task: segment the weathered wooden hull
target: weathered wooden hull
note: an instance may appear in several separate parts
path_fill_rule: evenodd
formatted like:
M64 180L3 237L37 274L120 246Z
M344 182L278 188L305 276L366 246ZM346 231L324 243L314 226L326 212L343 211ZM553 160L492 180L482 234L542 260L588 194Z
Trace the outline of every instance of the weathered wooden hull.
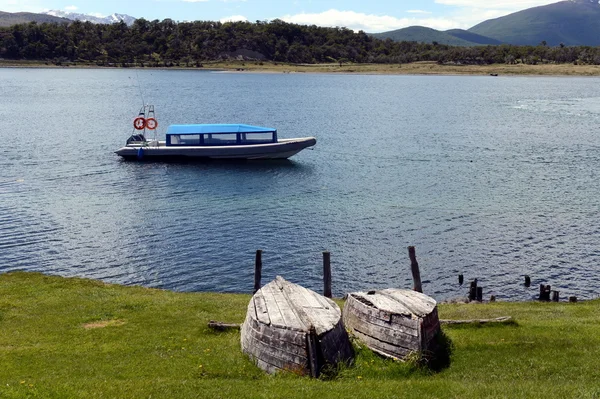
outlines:
M440 329L436 300L415 291L395 289L388 289L383 291L360 292L349 294L344 306L343 315L344 324L349 331L373 351L392 358L405 359L410 353L434 351L436 343L435 338Z
M331 300L303 287L288 282L278 276L274 281L261 288L253 297L249 303L247 316L241 328L241 344L243 352L249 355L259 367L270 373L285 370L300 374L318 376L324 366L352 360L354 354L346 331L343 324L339 307Z

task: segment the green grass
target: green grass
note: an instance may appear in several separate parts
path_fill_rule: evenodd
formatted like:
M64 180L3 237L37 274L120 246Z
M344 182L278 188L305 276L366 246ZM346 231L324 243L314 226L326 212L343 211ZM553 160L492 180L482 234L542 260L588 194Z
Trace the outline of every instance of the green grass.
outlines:
M593 301L574 304L502 303L479 305L440 305L441 318L486 318L511 315L517 323L497 326L458 326L444 329L454 346L451 366L438 374L408 364L381 358L360 347L355 365L342 369L335 378L315 380L290 374L268 376L254 366L240 351L239 332L218 333L208 329L207 322L212 319L242 323L250 296L203 293L179 293L135 287L124 287L86 280L61 278L28 273L0 274L0 398L295 398L393 398L402 397L435 398L539 398L549 395L556 398L600 398L600 301Z

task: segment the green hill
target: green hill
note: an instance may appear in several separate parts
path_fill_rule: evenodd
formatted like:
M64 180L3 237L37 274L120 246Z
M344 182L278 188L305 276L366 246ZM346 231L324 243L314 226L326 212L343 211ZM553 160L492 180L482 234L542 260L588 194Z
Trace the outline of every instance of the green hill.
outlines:
M502 17L485 21L469 29L469 32L493 38L502 42L518 45L537 45L544 41L551 46L556 46L562 43L566 45L577 45L600 46L600 7L598 0L568 0L544 6L531 8Z
M6 27L11 26L16 24L20 24L32 22L43 23L69 23L73 21L65 18L56 17L48 15L43 14L29 13L25 12L13 13L4 12L0 11L0 27Z
M374 34L372 36L379 39L385 39L389 38L398 42L403 41L425 43L431 43L436 42L440 44L455 46L475 46L477 44L452 35L445 32L443 32L430 28L419 26L413 26L392 31Z
M461 29L451 29L444 32L448 34L471 43L474 43L478 45L499 45L503 43L498 40Z
M431 43L435 42L446 45L468 47L482 45L495 45L502 44L502 42L494 39L461 29L454 29L446 31L440 31L430 28L419 26L413 26L392 31L375 34L371 36L381 39L385 39L389 38L395 41L412 41L422 43Z

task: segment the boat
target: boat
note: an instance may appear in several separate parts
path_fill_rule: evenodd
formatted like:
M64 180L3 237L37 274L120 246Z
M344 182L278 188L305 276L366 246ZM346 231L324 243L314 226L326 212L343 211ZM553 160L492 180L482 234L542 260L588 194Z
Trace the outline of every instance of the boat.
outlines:
M237 159L252 160L275 159L286 159L306 148L314 146L317 138L311 137L282 139L278 137L277 129L243 124L182 124L170 125L166 132L166 140L162 141L158 140L155 134L152 140L146 137L149 132L155 132L158 125L152 105L143 106L134 122L134 132L128 139L125 146L114 152L125 159L150 160Z
M358 292L348 294L343 311L343 320L346 327L358 340L375 352L387 357L401 360L414 353L433 353L437 348L437 341L436 337L440 331L440 324L438 316L436 301L432 298L416 291L401 289L385 289L380 291Z
M348 334L342 321L340 308L331 300L299 285L287 281L278 275L274 280L257 291L249 303L246 318L241 328L241 349L262 369L271 374L280 371L289 371L302 375L318 377L326 366L334 366L341 362L351 362L354 356Z

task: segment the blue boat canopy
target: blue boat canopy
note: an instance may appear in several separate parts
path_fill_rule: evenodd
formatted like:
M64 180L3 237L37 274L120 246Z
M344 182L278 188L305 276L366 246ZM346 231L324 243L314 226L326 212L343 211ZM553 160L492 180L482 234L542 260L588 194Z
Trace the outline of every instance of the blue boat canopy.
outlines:
M184 125L171 125L169 126L166 134L197 134L220 133L263 133L276 132L276 129L242 124L188 124Z

